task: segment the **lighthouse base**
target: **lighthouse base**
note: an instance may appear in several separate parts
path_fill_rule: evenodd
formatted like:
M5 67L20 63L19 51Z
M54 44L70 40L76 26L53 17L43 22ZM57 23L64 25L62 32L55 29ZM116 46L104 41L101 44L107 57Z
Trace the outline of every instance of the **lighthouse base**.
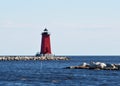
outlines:
M53 57L55 55L51 54L43 54L37 53L36 56L40 56L49 57Z
M51 54L40 54L40 56L49 57L53 57L55 55Z

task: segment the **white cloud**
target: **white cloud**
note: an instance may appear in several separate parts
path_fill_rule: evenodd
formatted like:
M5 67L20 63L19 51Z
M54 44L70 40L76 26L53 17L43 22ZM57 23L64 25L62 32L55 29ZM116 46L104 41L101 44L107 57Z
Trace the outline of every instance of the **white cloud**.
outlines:
M55 27L59 29L59 28L63 29L61 28L68 29L82 29L87 30L85 29L90 30L94 29L93 30L99 29L97 30L104 29L109 29L116 28L120 28L120 25L116 24L118 25L112 24L113 25L109 24L103 24L105 23L101 24L102 23L98 24L94 23L88 24L90 23L85 23L81 24L83 23L79 23L71 22L73 23L69 22L53 22L46 24L50 27Z
M0 28L39 28L41 26L39 24L27 23L19 23L14 21L8 20L4 20L6 21L0 22Z

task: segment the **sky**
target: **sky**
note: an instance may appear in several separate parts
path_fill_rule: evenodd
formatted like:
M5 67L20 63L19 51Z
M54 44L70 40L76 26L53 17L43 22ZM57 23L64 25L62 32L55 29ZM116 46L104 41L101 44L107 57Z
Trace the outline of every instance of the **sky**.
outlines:
M0 0L0 55L34 55L37 53L35 52L40 52L41 40L41 34L43 31L46 27L51 34L51 39L52 53L56 55L120 55L120 5L120 0Z

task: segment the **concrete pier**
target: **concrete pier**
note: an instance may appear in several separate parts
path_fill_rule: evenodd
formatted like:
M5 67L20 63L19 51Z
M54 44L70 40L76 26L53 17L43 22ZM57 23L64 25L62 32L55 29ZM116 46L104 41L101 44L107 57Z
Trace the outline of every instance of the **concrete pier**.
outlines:
M68 60L70 59L66 57L62 57L58 56L60 57L56 56L49 57L45 56L47 57L43 56L0 56L0 61L14 61L15 60L16 61L23 60L27 61L25 60Z

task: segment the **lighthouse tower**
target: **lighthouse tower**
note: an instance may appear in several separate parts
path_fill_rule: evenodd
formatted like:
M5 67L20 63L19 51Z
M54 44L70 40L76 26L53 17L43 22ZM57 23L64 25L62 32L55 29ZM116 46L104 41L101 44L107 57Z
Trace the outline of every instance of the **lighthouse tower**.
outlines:
M41 50L40 55L46 56L47 54L47 56L50 55L48 56L53 55L51 53L51 49L50 38L50 34L49 34L47 29L45 28L43 32L42 33L41 47Z

